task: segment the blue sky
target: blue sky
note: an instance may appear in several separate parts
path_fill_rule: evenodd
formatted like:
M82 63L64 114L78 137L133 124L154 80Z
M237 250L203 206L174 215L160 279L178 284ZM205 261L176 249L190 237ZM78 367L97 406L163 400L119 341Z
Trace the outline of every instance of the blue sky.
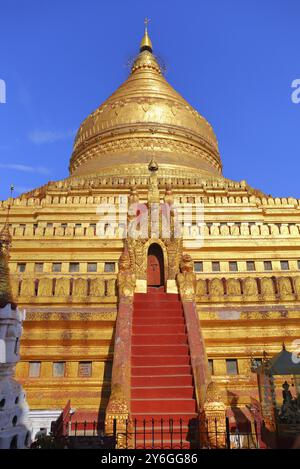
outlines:
M299 172L300 138L300 104L294 104L291 99L291 82L300 77L299 45L300 41L300 2L296 0L138 0L5 0L0 0L0 79L6 80L7 104L0 104L0 199L7 198L11 182L16 186L15 195L54 180L62 179L68 176L68 166L74 135L82 120L108 97L126 78L129 72L127 63L138 51L138 46L143 33L144 16L149 16L151 20L149 29L155 52L166 64L166 78L195 108L211 122L217 135L226 177L236 180L246 179L249 184L275 196L292 196L300 198Z

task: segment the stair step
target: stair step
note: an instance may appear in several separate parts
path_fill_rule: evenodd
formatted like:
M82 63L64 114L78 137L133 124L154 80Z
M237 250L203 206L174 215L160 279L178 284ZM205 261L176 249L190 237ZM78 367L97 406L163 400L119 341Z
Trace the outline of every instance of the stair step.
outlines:
M167 376L171 375L173 376L177 374L190 374L192 370L190 365L171 365L167 366L132 366L132 376L161 376L165 375Z
M138 345L136 346L143 345L150 345L148 346L156 345L160 347L166 345L187 344L187 339L186 334L152 334L132 334L132 346Z
M184 318L182 315L181 317L177 316L170 316L158 318L149 316L147 315L144 316L140 315L142 316L135 317L133 323L133 327L140 326L148 326L146 325L153 326L168 326L171 324L175 326L184 327L185 329L185 323Z
M162 398L156 399L152 398L148 400L146 399L135 399L131 399L131 409L133 413L138 412L157 412L155 413L164 412L175 412L179 410L184 414L186 412L196 412L196 404L194 399L171 398L163 399Z
M157 318L172 317L178 318L183 318L184 316L182 311L174 309L175 308L163 308L163 309L159 306L152 305L151 309L139 308L134 307L133 318L133 319L143 317Z
M163 292L157 292L153 293L147 292L149 293L135 293L134 297L134 301L143 300L153 301L156 300L163 300L176 301L180 302L180 298L178 294L175 294Z
M150 440L153 434L155 439L161 439L162 433L168 439L172 434L174 438L180 438L180 434L182 435L183 439L185 439L189 430L189 426L187 422L183 425L178 424L174 425L171 420L170 422L167 422L161 426L160 422L158 421L155 423L149 422L145 422L141 421L137 422L136 426L133 426L134 431L136 430L137 437L145 436L146 440Z
M176 301L151 301L147 302L147 301L142 300L140 301L134 301L134 306L139 308L150 309L150 311L153 305L159 306L163 309L169 309L173 308L177 310L183 311L183 308L181 303Z
M152 436L154 439L154 441L161 441L163 434L163 440L168 441L173 435L173 440L180 440L181 435L183 440L186 440L189 429L188 424L183 427L183 425L181 429L180 426L172 427L168 424L161 429L160 426L154 427L156 426L147 425L145 427L145 431L143 425L136 427L136 439L141 440L145 438L146 441L152 441Z
M132 345L132 355L162 355L189 355L188 344L179 344L177 345Z
M165 443L173 441L180 442L182 438L182 442L187 441L188 433L189 430L188 427L185 428L180 431L180 428L173 428L173 431L167 427L162 430L158 427L153 429L150 427L144 431L143 427L137 429L135 433L135 440L139 442L144 441L144 440L148 443L152 443L152 439L157 443L161 443L161 442Z
M194 390L192 386L170 386L166 387L131 387L131 399L150 399L152 398L157 399L163 399L167 398L171 399L176 398L193 399Z
M145 419L146 425L151 424L153 418L155 423L159 423L161 426L161 419L163 427L168 426L171 419L173 420L173 425L180 425L180 419L183 425L188 425L193 424L198 419L198 415L196 412L192 412L183 414L179 412L165 413L146 413L148 412L140 413L136 412L131 414L133 425L136 419L137 426L142 425Z
M159 440L154 442L154 444L153 445L152 441L147 441L144 445L144 441L136 441L135 449L157 450L164 449L162 450L176 449L180 449L187 450L191 449L191 443L187 441L183 441L182 443L178 441L172 441L172 442L168 440L166 441L161 441Z
M176 355L170 356L148 356L150 355L142 356L144 355L136 356L133 355L131 361L132 366L155 366L160 365L164 366L175 365L190 365L190 358L188 355L174 356Z
M169 312L173 311L175 315L183 314L184 312L181 306L176 305L168 304L165 305L160 302L156 303L142 303L140 304L134 303L134 313L142 313L150 315L152 313L157 313L161 315L164 315L161 313L165 312Z
M172 419L172 418L168 420L151 418L144 419L138 418L140 419L132 419L132 428L138 432L136 433L144 432L144 430L146 435L151 435L152 431L161 433L163 431L164 434L171 433L171 432L176 433L184 432L189 430L190 426L192 425L195 426L196 419L191 419L192 424L190 425L190 421L182 418L180 423L180 418L176 419L177 420Z
M154 387L161 386L165 387L170 386L192 386L193 382L192 375L186 374L188 375L162 376L135 376L131 378L131 386L136 388L140 387L144 388L145 387L153 386Z
M162 335L169 334L185 334L185 326L182 324L155 324L138 325L134 322L133 329L133 334L137 334L135 335L142 334L164 334Z

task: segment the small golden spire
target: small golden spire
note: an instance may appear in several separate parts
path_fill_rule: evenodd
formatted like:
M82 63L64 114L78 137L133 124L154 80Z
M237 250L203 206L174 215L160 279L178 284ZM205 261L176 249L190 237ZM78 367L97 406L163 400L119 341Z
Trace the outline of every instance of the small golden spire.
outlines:
M8 250L10 246L11 242L11 236L9 228L9 216L11 207L10 202L7 206L6 220L2 229L0 232L0 243L3 249L4 249ZM14 187L12 184L10 187L10 198L12 198Z
M144 52L142 51L147 50L150 52L152 52L152 43L150 38L148 34L148 25L150 21L151 20L146 17L144 21L145 26L145 30L144 35L140 44L140 52Z
M12 299L11 287L10 283L8 261L9 263L9 250L11 243L11 235L9 229L9 214L11 206L12 205L8 204L7 209L7 213L5 223L0 233L0 308L4 307L10 303L15 306ZM11 198L13 191L14 187L11 185Z

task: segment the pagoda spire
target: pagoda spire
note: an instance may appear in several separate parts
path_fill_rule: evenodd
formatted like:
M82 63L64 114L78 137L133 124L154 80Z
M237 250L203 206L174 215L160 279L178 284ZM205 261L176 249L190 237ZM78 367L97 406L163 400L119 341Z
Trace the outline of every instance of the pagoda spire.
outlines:
M147 50L152 53L153 49L151 40L148 34L148 25L150 21L150 19L146 17L144 21L145 27L144 35L141 41L140 46L140 52L142 52L145 50Z
M8 264L10 255L9 254L12 239L9 228L9 217L11 205L10 206L10 202L7 206L7 210L6 219L3 227L0 232L0 308L6 307L5 306L10 303L13 304L9 274L9 269ZM15 187L11 186L11 198L13 193L14 188Z

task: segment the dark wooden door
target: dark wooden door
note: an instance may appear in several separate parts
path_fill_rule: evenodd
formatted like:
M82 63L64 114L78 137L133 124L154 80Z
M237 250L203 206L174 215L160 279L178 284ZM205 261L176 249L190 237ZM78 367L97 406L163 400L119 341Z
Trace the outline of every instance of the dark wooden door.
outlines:
M148 286L160 286L164 284L163 277L163 254L161 249L159 245L155 244L150 246L148 253L147 279Z

